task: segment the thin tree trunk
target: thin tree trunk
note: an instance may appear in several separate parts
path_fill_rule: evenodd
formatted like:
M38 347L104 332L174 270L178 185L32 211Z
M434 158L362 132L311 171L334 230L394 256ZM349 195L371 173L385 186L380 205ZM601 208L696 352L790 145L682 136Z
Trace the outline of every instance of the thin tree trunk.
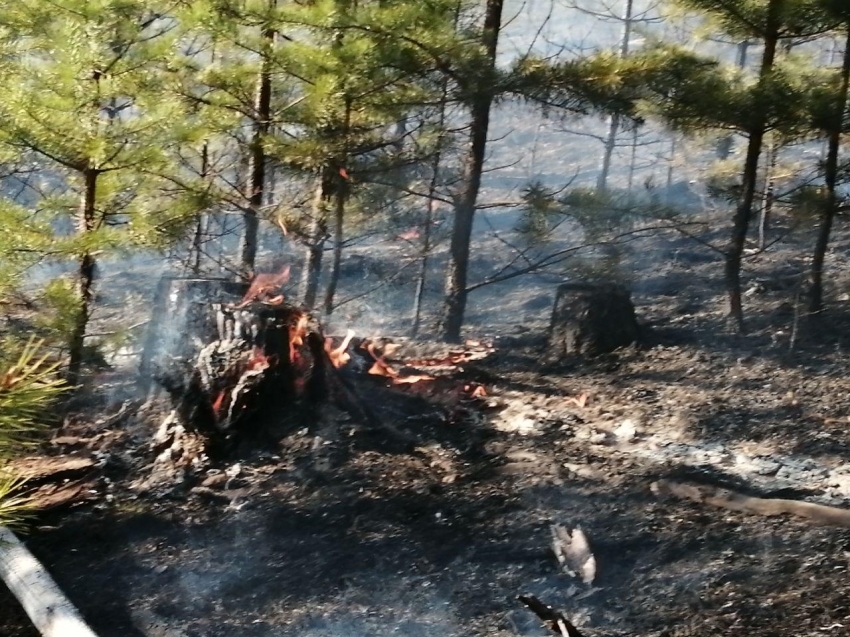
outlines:
M79 305L70 338L69 353L68 382L73 385L79 382L82 363L84 356L85 337L93 303L96 262L94 255L86 248L81 255L78 263L77 280L77 289ZM93 232L95 228L97 185L99 170L92 168L88 168L83 171L83 188L78 219L78 235L84 237Z
M266 156L263 143L269 129L271 116L271 76L268 56L264 54L261 64L255 104L254 120L250 150L248 192L248 208L243 212L244 225L239 254L239 261L244 274L253 273L258 245L259 213L263 204L266 175ZM267 53L273 48L275 33L274 29L268 27L263 30L262 35ZM270 0L270 8L276 4L276 0Z
M202 256L202 247L208 220L207 214L202 210L197 216L196 221L196 225L190 254L191 270L195 276L200 275ZM208 175L208 142L204 142L202 149L200 177L205 181Z
M483 33L483 43L487 52L489 67L478 87L471 106L470 137L468 150L464 165L461 191L455 205L454 223L451 238L441 334L443 339L450 342L459 342L467 301L467 282L471 235L484 163L491 108L493 98L492 89L488 80L494 69L504 0L487 0Z
M636 166L638 139L638 130L636 126L632 132L631 149L627 180L627 191L631 197L632 193Z
M733 217L733 227L726 253L725 270L725 279L728 301L728 317L731 325L737 332L742 332L744 328L740 278L741 262L751 218L758 177L758 166L765 130L764 115L759 113L760 120L750 132L742 178L742 192ZM781 0L771 0L768 9L768 21L759 79L763 83L773 70L778 41L778 11Z
M668 161L666 179L664 200L666 204L670 204L670 195L673 183L675 161L677 150L677 139L674 133L672 137L670 147L670 155Z
M726 160L731 153L734 143L734 137L730 134L720 139L717 144L717 155L720 160ZM742 69L746 67L747 55L750 44L749 40L744 40L738 44L738 51L737 66Z
M766 234L772 213L775 200L775 172L777 160L777 149L775 136L772 135L767 147L767 156L765 182L765 188L759 220L759 224L758 228L759 234L758 241L759 249L763 250L766 246Z
M316 191L313 209L313 218L311 224L299 292L302 303L306 308L311 309L315 306L321 272L324 247L327 237L327 212L328 202L332 195L332 179L330 175L330 169L325 169Z
M434 193L436 186L436 173L432 178L429 188L429 198L426 207L426 214L423 227L422 241L419 272L414 299L413 316L413 322L410 336L414 338L418 335L421 324L422 309L427 281L427 276L431 247L431 232L436 204Z
M617 137L620 126L620 117L617 115L612 115L609 119L609 127L605 143L603 156L599 175L598 175L596 188L598 192L606 192L608 188L607 184L610 172L611 161L617 142ZM629 44L631 36L633 16L633 0L627 0L623 17L623 31L620 49L620 56L625 59L629 53Z
M324 304L324 312L328 317L332 314L334 307L334 299L338 284L343 251L344 233L344 218L346 199L342 188L338 188L335 194L334 221L334 245L331 271L326 292Z
M829 134L829 144L825 169L825 180L827 188L827 197L813 255L808 308L810 312L818 312L822 310L823 304L822 300L823 292L822 288L824 259L828 245L836 208L837 198L836 187L841 136L848 97L850 93L850 23L848 23L843 62L839 99L839 107L836 111L832 128Z
M338 183L334 193L335 197L334 216L334 245L332 267L325 298L324 307L326 315L331 316L333 309L334 298L338 284L340 267L342 259L344 236L344 221L345 207L348 194L347 174L344 170L348 163L348 154L347 141L350 135L352 108L352 99L346 95L345 102L343 128L340 134L344 141L343 146L342 156L338 161L340 167L332 178Z

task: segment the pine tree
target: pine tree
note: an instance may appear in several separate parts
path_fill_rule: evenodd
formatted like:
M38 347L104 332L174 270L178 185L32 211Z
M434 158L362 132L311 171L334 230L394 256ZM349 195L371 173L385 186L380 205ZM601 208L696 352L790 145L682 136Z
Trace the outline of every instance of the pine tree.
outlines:
M819 91L813 110L816 116L814 125L826 134L828 142L827 156L824 167L824 177L826 188L826 195L811 266L808 308L810 312L820 312L823 305L823 268L825 255L829 242L831 230L838 204L838 196L837 191L841 138L847 129L846 119L850 92L850 8L842 0L825 0L823 4L828 14L843 24L845 39L842 65L832 86L827 83L827 91Z
M171 49L170 22L157 8L156 3L130 0L64 0L47 5L37 0L20 0L2 13L11 57L5 60L7 87L0 96L0 143L7 149L40 155L65 185L65 194L39 203L41 211L53 213L51 252L73 258L76 264L73 318L68 339L69 362L68 377L72 383L79 379L84 352L85 337L94 302L97 255L116 246L155 242L178 232L182 219L174 212L158 208L153 185L146 171L163 164L164 154L182 117L176 103L163 97L162 70Z
M662 78L665 118L673 126L693 130L713 127L734 130L748 137L738 197L732 218L732 230L725 252L725 278L730 326L738 331L744 329L740 274L742 259L758 186L759 162L766 133L773 129L787 136L800 135L805 117L803 112L810 86L791 69L780 65L779 46L782 41L819 35L829 28L829 22L818 8L816 0L744 0L737 2L722 0L676 0L679 4L707 15L734 37L763 46L757 77L751 82L741 73L734 74L712 62L684 52L676 53L669 49L654 53L657 73L649 83L653 88L655 80Z

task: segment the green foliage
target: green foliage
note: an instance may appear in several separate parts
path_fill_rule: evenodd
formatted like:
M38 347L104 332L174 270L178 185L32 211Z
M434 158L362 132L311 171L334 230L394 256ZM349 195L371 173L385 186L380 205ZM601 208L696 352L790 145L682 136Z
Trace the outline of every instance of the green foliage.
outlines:
M39 300L40 312L34 319L34 323L45 335L51 342L65 343L69 342L71 335L76 324L81 307L79 296L72 281L64 277L60 277L50 281L43 290Z
M36 433L43 427L43 418L47 410L64 389L64 384L55 376L57 365L48 363L48 356L39 356L40 343L31 339L23 348L17 359L0 361L0 525L7 525L19 522L27 512L30 502L19 494L23 481L4 466L7 461L23 449L36 443ZM7 353L7 348L3 348L2 352Z

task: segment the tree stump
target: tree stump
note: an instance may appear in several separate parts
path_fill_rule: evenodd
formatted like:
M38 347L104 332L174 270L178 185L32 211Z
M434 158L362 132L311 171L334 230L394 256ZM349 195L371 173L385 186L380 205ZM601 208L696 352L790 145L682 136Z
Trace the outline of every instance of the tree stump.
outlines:
M558 289L551 320L548 341L548 353L550 358L556 360L567 357L576 356L590 357L609 352L637 341L639 337L639 328L629 293L624 287L614 284L562 284Z
M247 284L220 278L194 278L164 277L159 281L153 300L151 318L147 328L140 366L140 379L144 391L150 391L160 385L169 385L178 381L183 372L181 363L187 359L196 357L202 346L217 338L216 314L211 310L212 304L237 303L249 289Z

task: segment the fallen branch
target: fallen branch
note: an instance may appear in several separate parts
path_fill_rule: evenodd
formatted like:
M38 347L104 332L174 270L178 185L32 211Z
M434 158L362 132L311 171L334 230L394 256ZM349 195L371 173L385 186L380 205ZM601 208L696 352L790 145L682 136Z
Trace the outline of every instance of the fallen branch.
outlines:
M538 599L533 596L520 595L517 599L542 620L553 633L562 637L583 637L582 633L560 612L555 610Z
M664 480L660 480L651 484L651 490L657 495L670 495L700 503L740 512L769 516L788 514L809 519L818 524L850 528L850 510L825 505L786 499L764 498L749 496L726 489L708 486L688 484Z
M77 610L58 588L56 584L44 568L11 531L5 527L0 527L0 577L19 601L34 625L44 637L96 637L95 633L89 628Z

